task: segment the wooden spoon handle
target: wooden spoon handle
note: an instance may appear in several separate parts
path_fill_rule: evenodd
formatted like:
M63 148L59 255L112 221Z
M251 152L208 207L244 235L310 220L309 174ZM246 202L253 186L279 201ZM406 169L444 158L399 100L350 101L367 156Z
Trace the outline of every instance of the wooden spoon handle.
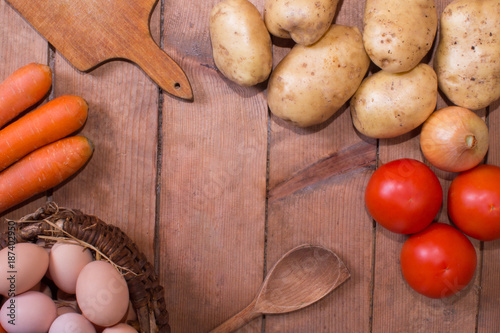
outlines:
M159 47L150 36L134 43L134 47L128 48L126 58L137 64L144 72L164 90L172 95L188 100L193 100L193 95L191 85L186 75L180 66L166 53Z
M255 310L255 300L252 303L240 312L235 315L211 331L209 333L228 333L233 332L242 327L248 323L252 320L258 317L261 313Z

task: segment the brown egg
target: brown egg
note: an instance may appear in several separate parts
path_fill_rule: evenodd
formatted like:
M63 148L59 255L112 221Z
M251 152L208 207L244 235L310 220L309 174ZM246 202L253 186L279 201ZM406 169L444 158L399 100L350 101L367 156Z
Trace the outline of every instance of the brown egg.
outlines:
M96 331L92 323L88 321L85 317L79 314L75 313L68 313L61 315L55 319L50 328L49 333L95 333Z
M117 324L125 315L128 309L129 303L129 290L125 279L117 269L107 261L93 261L86 265L81 271L78 277L76 287L76 296L78 304L83 315L93 323L100 326L107 327Z
M49 256L45 249L32 243L18 243L0 250L0 294L10 297L17 295L29 290L39 283L47 270L49 261Z
M52 299L43 293L35 291L29 291L11 298L4 304L0 310L0 322L3 328L10 333L44 333L48 331L52 323L55 319L57 315L56 305Z
M74 294L76 290L76 281L80 272L84 266L91 262L93 259L91 252L89 250L78 244L63 242L56 242L51 249L49 259L49 273L52 280L59 289L69 294Z

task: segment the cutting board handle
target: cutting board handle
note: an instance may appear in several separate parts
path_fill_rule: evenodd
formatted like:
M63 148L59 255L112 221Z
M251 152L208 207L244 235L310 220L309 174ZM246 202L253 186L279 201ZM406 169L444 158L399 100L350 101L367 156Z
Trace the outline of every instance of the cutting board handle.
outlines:
M152 38L144 38L136 43L133 47L128 48L129 53L124 57L137 64L154 82L155 82L165 91L175 96L188 100L193 100L193 95L191 85L181 67L167 54L158 46Z

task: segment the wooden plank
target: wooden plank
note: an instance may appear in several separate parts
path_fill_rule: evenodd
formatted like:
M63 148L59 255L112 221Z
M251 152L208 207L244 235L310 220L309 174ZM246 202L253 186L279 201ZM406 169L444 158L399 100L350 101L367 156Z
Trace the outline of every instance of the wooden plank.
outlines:
M19 68L32 62L44 64L49 64L48 51L48 44L13 8L4 1L0 1L0 81L3 81L6 77ZM31 199L26 202L19 205L2 214L2 218L8 218L17 219L33 211L40 206L46 201L45 194L41 194L35 198ZM28 112L46 101L43 100L25 112Z
M208 32L209 11L218 1L212 0L201 2L171 2L165 9L165 48L184 68L193 86L194 103L187 103L168 98L163 99L162 137L159 252L162 260L160 267L161 280L167 288L167 306L170 310L171 327L174 332L207 332L244 308L254 297L263 278L266 179L267 127L267 107L262 86L243 88L227 80L215 69ZM260 332L260 319L243 328L244 331ZM254 1L259 10L263 9L263 0Z
M372 222L365 212L363 205L364 186L376 160L376 141L360 137L353 128L348 103L325 123L312 128L298 129L274 117L271 118L269 185L267 267L271 266L280 256L291 248L302 243L319 244L332 249L344 260L351 273L350 280L322 300L303 310L283 315L266 316L265 332L368 332L370 325L370 292L372 253ZM357 1L342 1L336 19L336 23L361 28L361 20L364 3ZM288 52L290 45L277 40L274 51L275 65Z
M345 263L351 273L351 278L325 298L305 309L284 315L266 316L266 332L368 332L370 323L370 291L372 252L372 223L361 206L352 204L362 202L364 185L371 173L366 167L345 174L334 176L311 187L270 204L269 208L268 247L267 266L270 267L282 253L299 244L308 243L323 245L335 251Z
M89 114L87 122L80 133L90 139L95 144L95 151L90 161L81 172L54 191L53 198L61 206L78 208L86 213L96 215L106 222L118 226L131 237L141 251L145 253L150 262L154 263L154 254L157 150L158 88L136 65L121 61L109 62L88 73L80 72L58 53L56 53L55 64L56 78L54 88L55 95L72 94L82 96L89 104ZM159 16L154 14L151 27L158 32Z
M399 138L380 141L378 152L376 141L362 137L354 131L347 105L323 125L308 129L297 129L268 114L264 85L243 89L223 78L213 63L208 32L208 12L219 0L160 2L151 19L153 35L158 43L161 32L165 50L185 69L193 86L195 100L191 104L159 93L156 85L136 66L130 63L110 62L88 73L80 73L58 54L51 58L46 41L4 1L0 1L0 77L4 77L22 65L33 61L51 64L55 72L55 83L51 97L75 93L87 99L90 105L89 119L82 132L95 142L96 153L84 170L54 190L53 198L63 206L79 208L121 227L156 264L164 288L173 332L206 332L243 308L253 299L268 268L286 251L302 242L320 244L336 251L351 271L352 278L321 301L303 310L284 315L268 316L253 321L239 332L498 332L498 316L500 260L498 241L483 243L474 240L480 264L473 284L456 297L443 300L430 300L413 292L404 282L399 269L399 251L406 237L393 234L374 224L363 207L364 188L376 164L403 157L421 159L418 129ZM487 162L500 166L499 101L487 111L477 112L489 122L491 143ZM363 1L343 0L336 23L362 27ZM48 198L43 194L1 216L16 218L32 211ZM274 64L288 52L293 43L274 38ZM435 169L446 193L454 174ZM444 208L436 220L450 222ZM439 11L452 0L437 0ZM264 0L251 0L262 12ZM438 108L448 104L440 97Z
M414 292L406 283L401 274L399 257L401 248L407 236L393 234L377 224L376 231L376 247L374 279L373 332L445 332L450 331L471 332L475 331L480 280L478 272L468 287L456 295L445 299L431 299ZM446 207L446 195L450 184L456 174L439 170L428 163L424 158L420 150L419 141L420 127L410 133L394 139L380 140L379 149L379 165L400 158L413 158L425 162L437 175L443 188L444 198L443 207L434 221L449 223ZM436 1L438 16L450 1ZM441 95L438 99L437 110L450 104ZM479 264L481 259L480 242L472 240L475 247ZM426 63L432 65L433 57L426 57ZM484 118L486 112L482 110L477 113ZM430 54L434 51L438 41L438 36ZM482 269L479 265L477 272Z
M352 171L366 166L373 165L376 159L374 145L362 141L339 151L334 153L329 157L319 161L294 175L289 179L281 183L270 189L268 196L269 204L275 201L290 195L307 187L327 179L333 176L351 172Z
M500 240L483 242L483 253L482 264L480 297L478 323L477 333L491 333L498 332L500 326L498 304L500 304L500 288L498 288L500 272ZM487 158L487 163L500 166L500 99L489 106L488 120L490 139L490 146Z
M1 19L0 32L0 65L0 72L2 79L17 69L31 62L35 62L44 64L48 64L48 46L46 41L6 2L2 1L0 4L0 15Z

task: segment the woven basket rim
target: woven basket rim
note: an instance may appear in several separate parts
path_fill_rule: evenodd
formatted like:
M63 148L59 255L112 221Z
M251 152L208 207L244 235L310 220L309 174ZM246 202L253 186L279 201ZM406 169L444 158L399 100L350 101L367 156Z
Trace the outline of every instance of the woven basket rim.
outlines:
M4 219L9 225L10 229L0 235L0 249L5 248L12 240L12 233L11 224L15 222L15 243L33 242L45 236L63 235L65 239L69 238L89 244L93 247L94 253L100 253L104 259L113 263L121 272L127 282L130 294L130 299L137 314L138 324L136 328L142 333L170 332L170 327L168 321L168 312L166 308L164 296L164 288L159 284L159 280L153 266L130 238L119 227L105 222L94 215L88 215L77 209L61 207L53 201L49 201L43 206L18 220Z

